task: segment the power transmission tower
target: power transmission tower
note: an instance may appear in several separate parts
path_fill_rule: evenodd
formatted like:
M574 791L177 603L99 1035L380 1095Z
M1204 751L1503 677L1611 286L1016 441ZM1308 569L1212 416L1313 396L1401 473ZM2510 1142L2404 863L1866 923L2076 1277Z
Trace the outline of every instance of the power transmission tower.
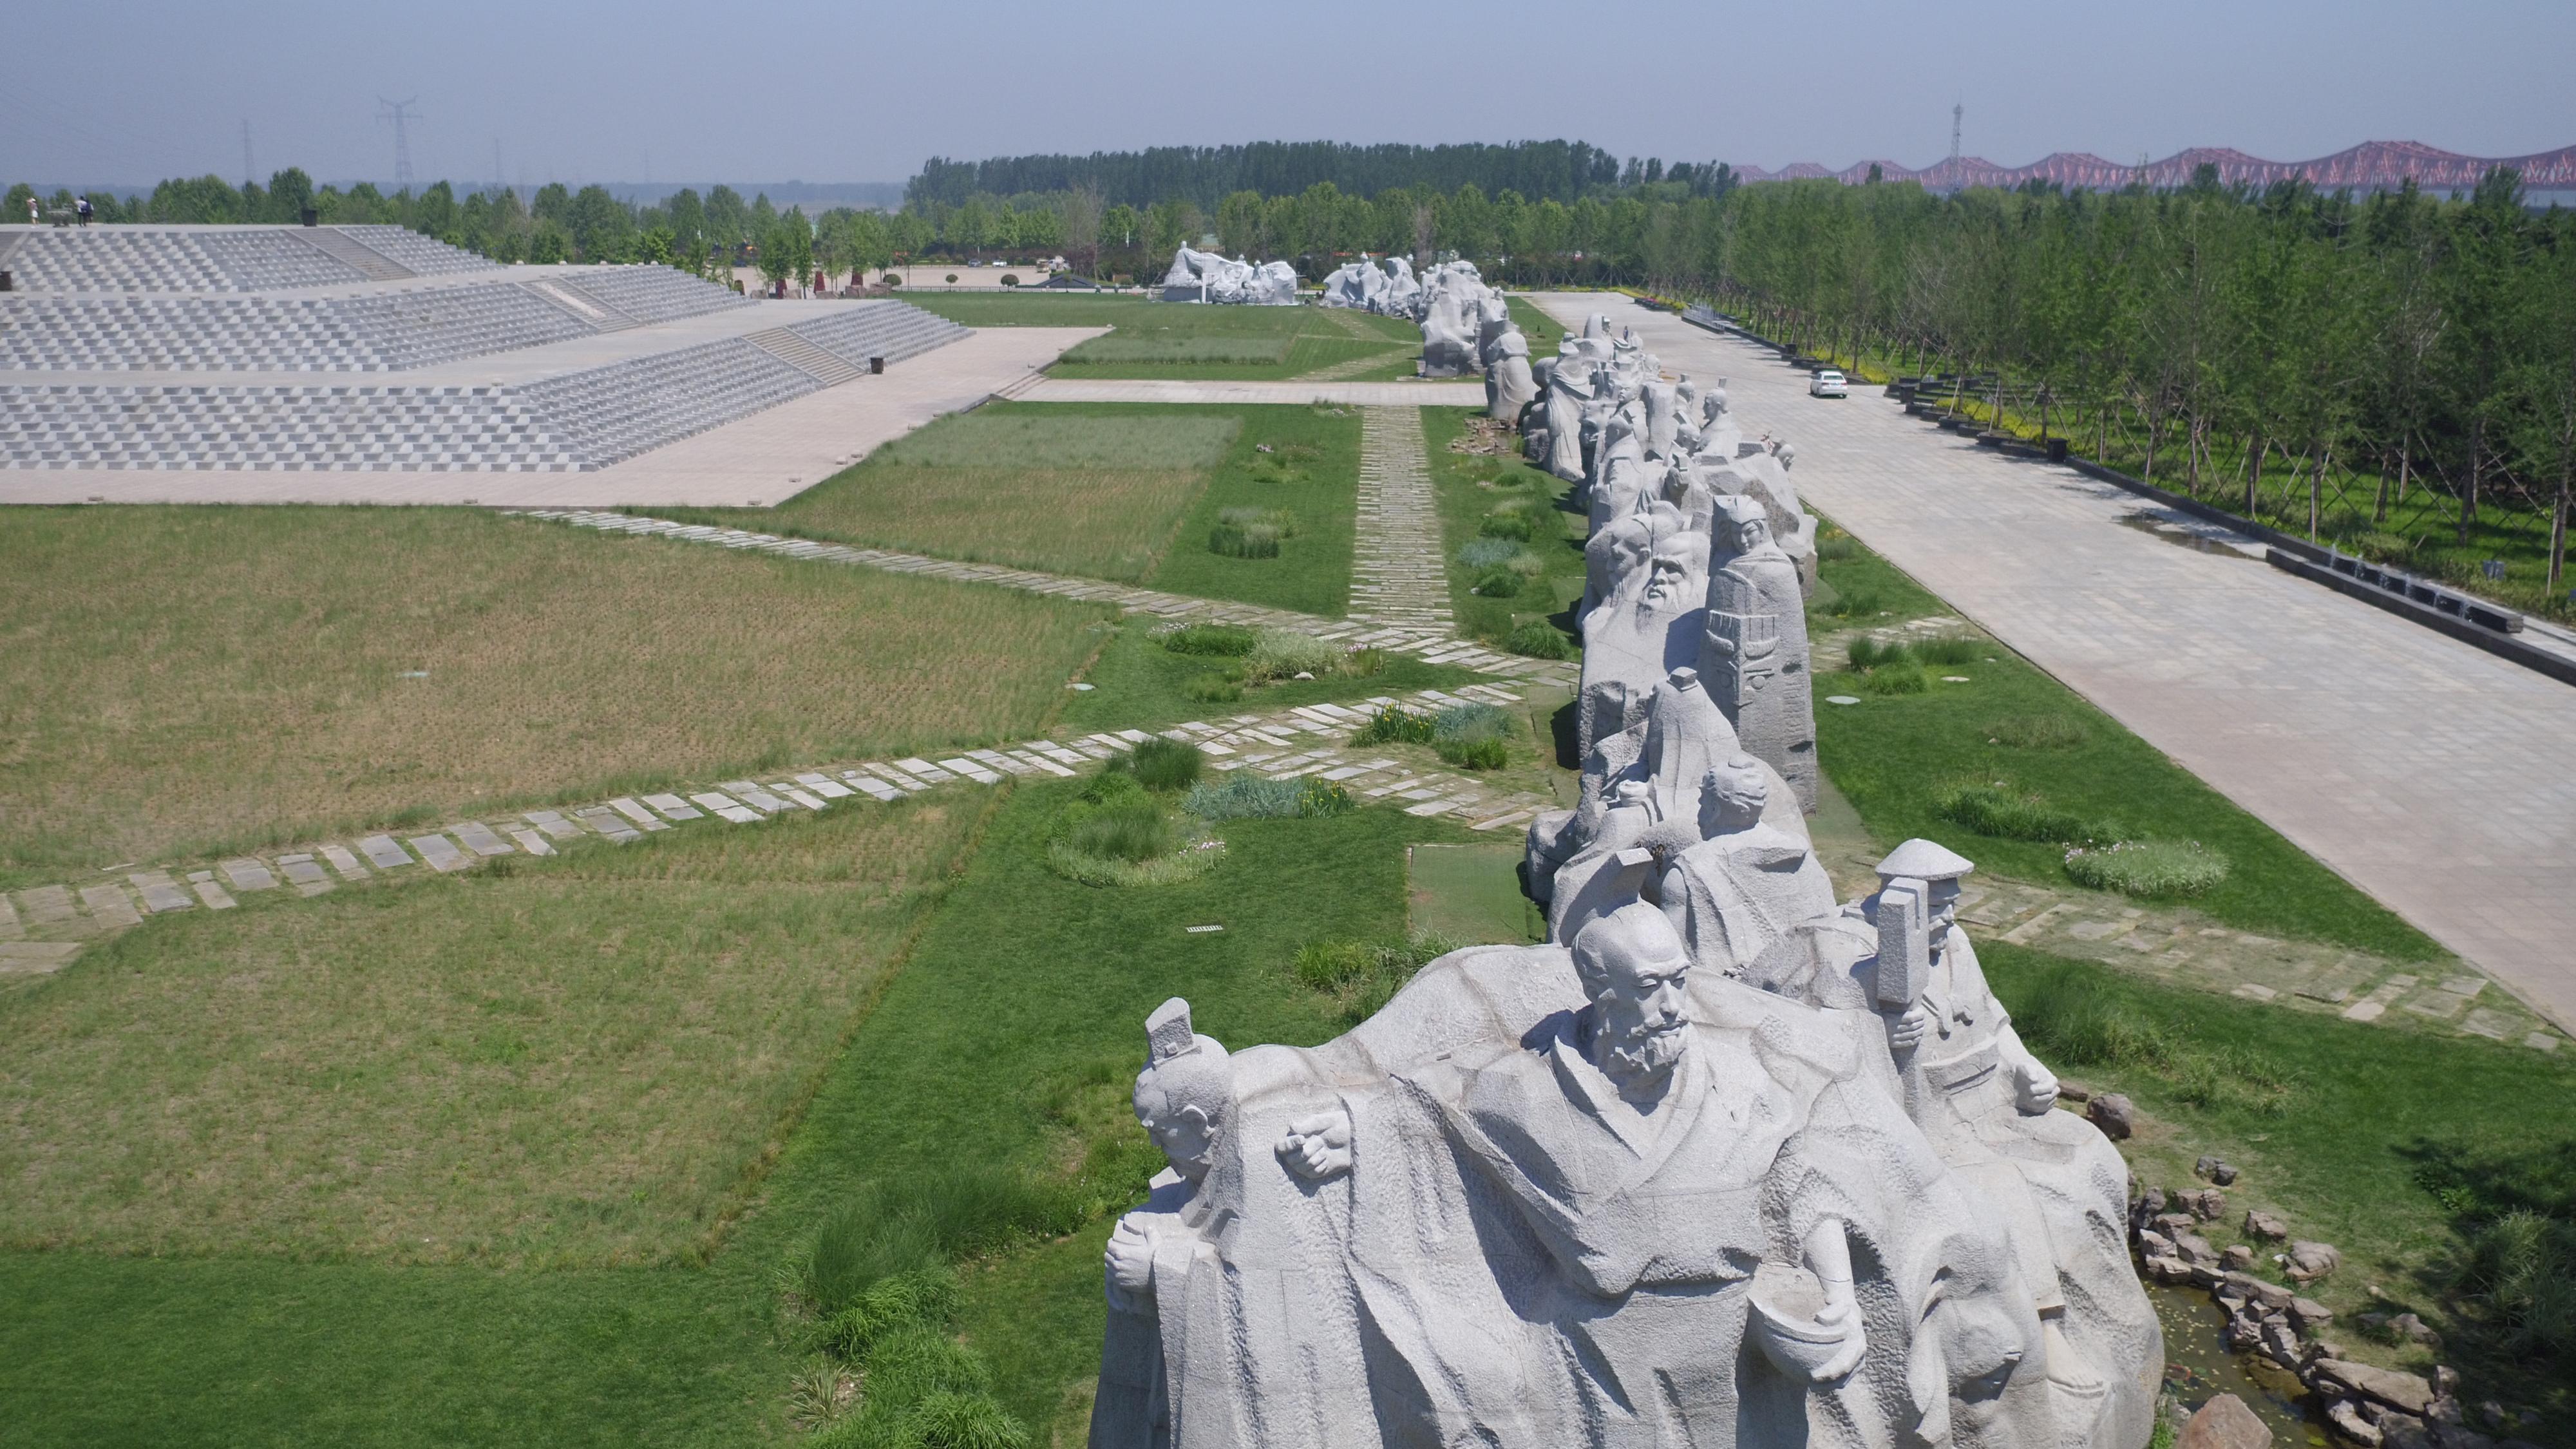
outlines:
M395 179L398 191L410 189L413 181L413 173L407 138L407 125L423 118L410 108L416 104L416 97L395 103L380 96L380 120L390 120L394 128L395 146Z
M245 117L242 123L242 145L244 156L245 189L255 181L256 176L249 125Z
M1949 158L1954 165L1962 159L1962 134L1964 110L1964 103L1954 104L1953 113L1953 127Z

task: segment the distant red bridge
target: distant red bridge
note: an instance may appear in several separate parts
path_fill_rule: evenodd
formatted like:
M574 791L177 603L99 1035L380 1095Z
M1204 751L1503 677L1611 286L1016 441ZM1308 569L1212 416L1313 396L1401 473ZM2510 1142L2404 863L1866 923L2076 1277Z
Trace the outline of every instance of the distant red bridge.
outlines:
M1948 191L1971 187L2011 188L2038 178L2071 189L2117 190L2143 177L2147 186L2162 189L2186 186L2202 165L2215 165L2221 184L2265 186L2277 181L2303 179L2324 191L2394 189L2410 178L2424 191L2469 191L2491 167L2518 169L2524 188L2536 190L2576 189L2576 146L2518 157L2484 158L2465 156L2413 142L2368 142L2320 159L2296 162L2271 162L2228 148L2193 148L2142 166L2121 164L2089 153L2056 153L2027 166L2007 168L1976 157L1953 158L1919 170L1885 160L1863 161L1836 173L1813 163L1797 163L1775 171L1753 165L1735 168L1746 181L1829 178L1860 185L1875 164L1886 181L1917 181L1929 190Z

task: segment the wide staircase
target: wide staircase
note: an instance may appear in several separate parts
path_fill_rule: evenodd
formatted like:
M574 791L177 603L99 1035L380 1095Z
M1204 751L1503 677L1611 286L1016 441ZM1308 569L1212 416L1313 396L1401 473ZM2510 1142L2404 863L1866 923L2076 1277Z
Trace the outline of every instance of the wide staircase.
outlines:
M315 227L296 229L289 234L347 266L369 280L379 281L402 280L414 277L417 273L336 228Z
M642 325L642 320L626 314L581 290L554 279L542 279L517 283L525 291L559 308L582 321L598 332L613 332Z
M515 395L584 458L584 468L602 467L813 392L821 385L814 377L743 338L732 338L631 360L516 388Z
M814 377L821 385L829 387L859 375L861 368L807 340L791 329L782 327L751 334L745 339L783 361Z
M592 303L640 322L659 323L752 305L748 299L726 288L664 266L608 266L564 272L548 279L551 284L573 289Z
M904 303L889 301L837 310L828 315L793 324L788 328L805 340L836 355L858 368L866 368L872 358L883 358L889 365L915 356L968 335L971 329Z

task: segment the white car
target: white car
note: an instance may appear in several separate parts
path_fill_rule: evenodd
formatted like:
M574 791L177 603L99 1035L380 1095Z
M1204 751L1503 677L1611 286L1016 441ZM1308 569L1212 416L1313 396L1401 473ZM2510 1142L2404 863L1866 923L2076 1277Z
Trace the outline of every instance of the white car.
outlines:
M1809 396L1821 398L1848 398L1848 380L1842 372L1832 369L1818 369L1812 372L1809 387Z

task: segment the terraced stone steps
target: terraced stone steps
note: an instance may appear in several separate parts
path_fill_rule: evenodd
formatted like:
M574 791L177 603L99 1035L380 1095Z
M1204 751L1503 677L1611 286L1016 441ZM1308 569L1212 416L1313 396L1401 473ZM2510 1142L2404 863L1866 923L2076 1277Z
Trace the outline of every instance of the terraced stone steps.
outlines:
M383 281L410 279L418 274L337 228L330 227L295 228L285 233L311 246L370 280Z
M598 332L613 332L641 325L641 320L619 310L582 289L554 280L532 280L517 284L531 294L571 314Z
M792 329L781 327L750 334L745 339L783 362L812 376L820 385L828 387L860 375L861 369L833 353L805 339Z

